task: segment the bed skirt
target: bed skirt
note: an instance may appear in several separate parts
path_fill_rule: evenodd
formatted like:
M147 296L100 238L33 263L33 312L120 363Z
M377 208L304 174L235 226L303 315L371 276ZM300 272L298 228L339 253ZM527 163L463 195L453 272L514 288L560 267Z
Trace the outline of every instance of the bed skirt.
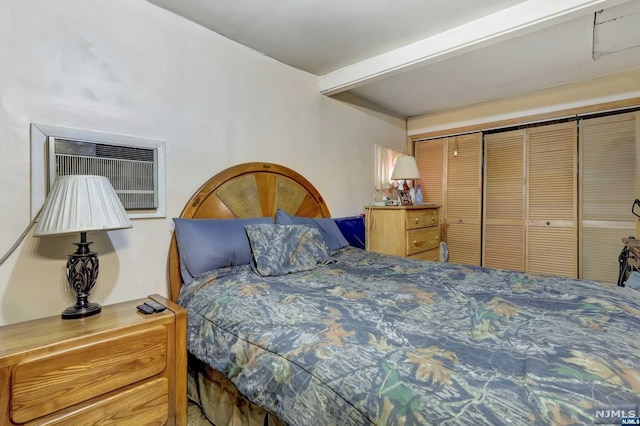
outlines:
M188 371L188 396L190 404L189 411L189 425L198 426L208 426L212 424L218 426L281 426L285 424L273 414L247 400L225 376L189 354Z

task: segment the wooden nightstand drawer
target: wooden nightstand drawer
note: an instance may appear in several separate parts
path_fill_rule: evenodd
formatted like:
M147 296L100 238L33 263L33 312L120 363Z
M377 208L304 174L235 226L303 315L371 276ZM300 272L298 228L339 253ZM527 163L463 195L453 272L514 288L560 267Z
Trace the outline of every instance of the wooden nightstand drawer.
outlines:
M439 216L438 209L432 209L408 210L406 217L406 229L408 230L426 227L434 226L439 224Z
M439 261L440 248L436 248L430 250L424 251L408 256L409 258L422 260L433 261Z
M412 255L416 253L432 249L439 247L440 239L440 231L438 227L433 227L429 228L424 228L407 231L406 248L407 255Z
M24 362L16 366L13 376L12 389L11 414L13 421L21 423L46 415L161 373L166 368L167 352L167 329L161 325L144 330L93 344L82 345L75 349Z
M135 307L148 299L135 300L102 307L102 313L82 319L62 320L59 316L39 319L0 327L0 425L81 425L90 424L113 425L186 425L186 310L157 294L151 298L167 307L164 311L148 315L141 314Z
M168 420L169 396L168 398L169 385L166 377L148 381L129 388L121 392L110 394L94 403L85 404L82 408L71 410L50 420L45 418L41 421L47 425L85 425L89 424L112 425L165 425Z
M401 206L397 207L381 206L368 208L367 213L368 217L366 221L366 236L367 250L391 255L409 257L421 259L422 257L414 255L440 247L440 240L439 207L425 206ZM429 261L434 256L429 255Z

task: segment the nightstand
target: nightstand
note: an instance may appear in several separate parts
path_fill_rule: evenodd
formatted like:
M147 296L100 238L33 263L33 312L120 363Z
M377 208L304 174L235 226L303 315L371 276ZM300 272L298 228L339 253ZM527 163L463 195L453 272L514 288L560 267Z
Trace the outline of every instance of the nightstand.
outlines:
M149 297L166 306L164 311L146 315L138 312L136 307L148 298L105 306L100 314L82 319L62 320L59 316L46 318L0 327L0 423L9 425L22 424L59 424L178 425L186 425L186 310L157 294Z
M366 216L365 221L367 250L375 252L424 260L439 261L440 232L439 221L439 208L435 206L374 206L366 208Z

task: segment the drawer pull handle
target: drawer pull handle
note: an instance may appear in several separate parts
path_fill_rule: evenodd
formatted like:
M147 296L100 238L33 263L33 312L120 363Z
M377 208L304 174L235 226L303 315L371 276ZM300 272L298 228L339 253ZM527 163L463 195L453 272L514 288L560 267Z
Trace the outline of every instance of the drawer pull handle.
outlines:
M414 219L416 224L420 223L419 222L419 219L417 218Z
M459 219L458 221L459 223L463 223L463 219Z
M546 225L550 225L551 224L548 220L546 223Z
M431 219L433 221L435 221L435 216L432 216Z
M436 241L439 241L440 239L439 235L438 237L437 235L435 238Z

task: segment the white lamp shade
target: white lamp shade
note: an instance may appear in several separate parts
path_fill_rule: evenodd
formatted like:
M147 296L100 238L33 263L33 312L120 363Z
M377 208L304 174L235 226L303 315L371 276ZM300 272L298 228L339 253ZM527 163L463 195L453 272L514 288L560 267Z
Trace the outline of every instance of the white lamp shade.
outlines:
M421 178L419 173L415 159L413 156L403 156L397 158L396 163L394 169L392 173L391 180L404 180L419 179Z
M132 227L125 210L108 178L102 176L86 175L68 175L57 178L45 202L34 236L41 236L63 234L101 230L110 230L128 228Z

